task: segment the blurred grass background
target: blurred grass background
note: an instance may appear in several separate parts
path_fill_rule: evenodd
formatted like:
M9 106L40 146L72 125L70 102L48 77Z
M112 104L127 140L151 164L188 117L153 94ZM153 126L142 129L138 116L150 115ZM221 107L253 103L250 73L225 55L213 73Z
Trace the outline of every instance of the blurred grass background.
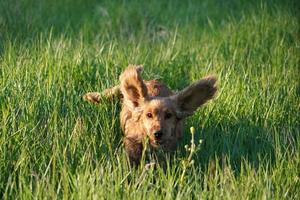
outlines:
M0 196L5 199L154 199L299 199L300 150L299 131L300 126L299 75L300 52L299 27L299 3L295 1L268 0L264 1L228 0L147 1L45 0L0 0ZM173 155L166 171L162 169L151 170L142 177L142 169L130 170L126 163L126 157L122 147L119 119L120 104L114 101L96 107L82 101L81 96L88 91L101 91L118 83L118 76L129 63L144 64L144 78L159 78L175 90L182 89L191 82L209 74L217 74L219 89L217 98L205 106L187 121L185 136L177 152ZM183 146L190 143L189 126L195 126L197 144L201 149L194 158L196 163L187 171L184 185L179 185L179 179L183 171L181 161L187 157Z

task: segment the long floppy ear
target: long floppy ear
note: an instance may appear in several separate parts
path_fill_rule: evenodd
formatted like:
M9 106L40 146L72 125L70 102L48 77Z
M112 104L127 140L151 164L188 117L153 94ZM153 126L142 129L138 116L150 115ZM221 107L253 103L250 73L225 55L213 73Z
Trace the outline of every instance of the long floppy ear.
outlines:
M213 98L217 90L217 88L215 85L216 81L216 77L212 76L208 76L192 84L184 89L173 96L170 98L172 99L176 102L177 106L177 114L179 118L183 118L193 114L194 111L209 100Z
M148 96L147 93L147 88L145 84L142 79L140 74L142 70L142 66L129 65L125 70L120 76L120 88L121 92L124 97L124 103L132 109L134 109L140 106L145 100Z

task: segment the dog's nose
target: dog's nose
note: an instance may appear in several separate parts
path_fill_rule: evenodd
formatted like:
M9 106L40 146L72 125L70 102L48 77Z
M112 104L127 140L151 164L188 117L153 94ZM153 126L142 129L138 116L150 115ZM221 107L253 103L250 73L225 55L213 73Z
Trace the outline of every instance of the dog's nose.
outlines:
M160 129L159 131L155 132L154 135L156 139L160 139L162 137L163 133Z

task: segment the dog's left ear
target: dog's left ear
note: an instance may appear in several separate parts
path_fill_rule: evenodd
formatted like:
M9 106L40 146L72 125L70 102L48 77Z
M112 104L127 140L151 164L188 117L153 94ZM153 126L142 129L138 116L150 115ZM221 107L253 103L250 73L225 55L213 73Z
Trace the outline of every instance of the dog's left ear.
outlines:
M183 118L193 114L194 111L209 100L213 98L217 90L217 88L215 85L217 79L213 76L208 76L192 84L184 89L173 96L171 97L175 102L177 105L177 114L179 118Z
M124 97L124 103L132 109L134 109L141 106L147 98L148 96L147 88L140 74L142 70L142 66L129 65L125 70L120 76L120 83L121 81L120 88L121 92Z

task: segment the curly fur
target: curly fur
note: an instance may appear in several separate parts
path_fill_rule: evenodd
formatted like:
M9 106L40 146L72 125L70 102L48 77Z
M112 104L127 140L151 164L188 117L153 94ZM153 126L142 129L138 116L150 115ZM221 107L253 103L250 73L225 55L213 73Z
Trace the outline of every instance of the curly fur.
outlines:
M155 80L146 81L141 78L142 66L129 65L120 76L120 86L116 86L101 93L94 92L88 93L83 98L94 103L100 103L102 98L110 98L114 96L122 97L123 100L122 109L120 116L122 129L124 133L124 143L127 154L132 165L139 165L142 154L143 142L148 136L152 149L161 149L165 151L174 151L183 133L183 123L185 118L193 114L198 108L209 100L213 98L217 90L215 84L217 79L213 76L209 76L197 81L184 89L176 93L172 92L167 86ZM158 138L158 132L161 137Z

